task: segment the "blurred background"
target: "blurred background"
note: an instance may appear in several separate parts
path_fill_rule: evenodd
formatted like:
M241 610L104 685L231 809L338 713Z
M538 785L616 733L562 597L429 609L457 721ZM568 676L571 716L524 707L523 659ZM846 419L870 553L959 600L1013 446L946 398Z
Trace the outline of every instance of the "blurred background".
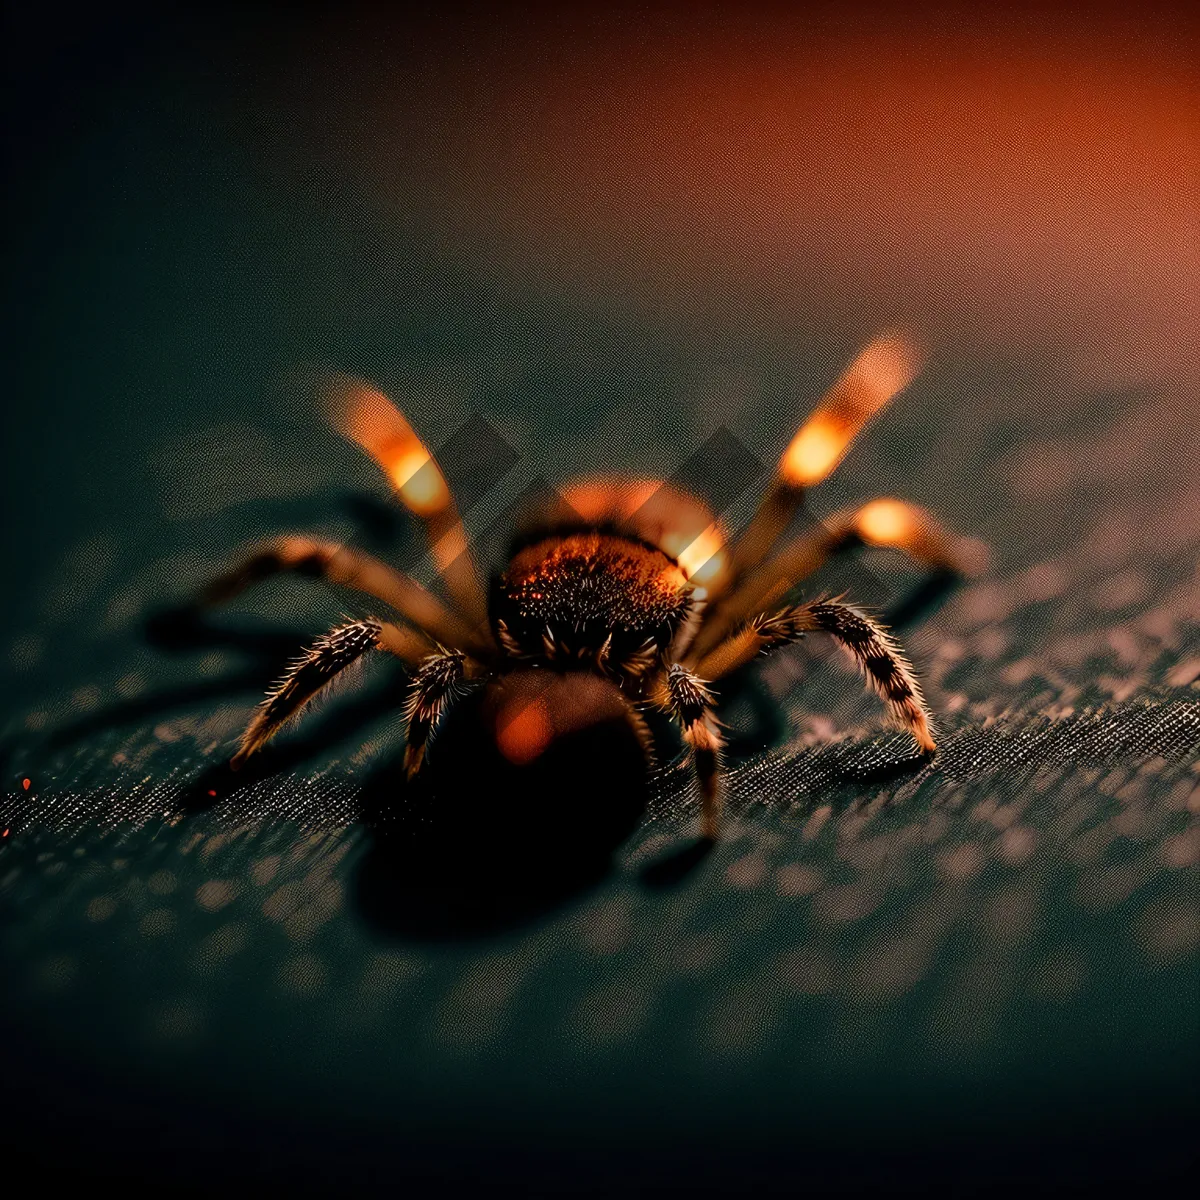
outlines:
M729 1186L752 1178L897 1186L934 1176L979 1184L1045 1171L1066 1186L1103 1173L1166 1179L1188 1169L1200 1055L1197 780L1200 305L1200 47L1190 5L1085 8L847 5L467 9L390 15L370 8L186 10L120 5L69 16L47 7L6 7L8 209L3 778L0 951L20 1138L78 1173L235 1186L248 1180L491 1180L497 1188ZM241 792L196 799L288 647L363 602L284 579L239 602L222 643L171 653L145 636L146 615L186 597L249 538L305 528L385 551L409 531L378 520L386 483L319 421L304 383L317 370L367 376L398 401L435 448L478 412L521 457L469 521L483 530L531 480L600 469L667 474L721 425L770 465L822 391L872 335L899 326L931 347L928 369L872 427L813 501L821 512L883 494L904 495L992 548L989 570L904 634L944 732L940 760L912 776L877 776L904 748L836 660L816 649L773 662L765 681L780 730L734 764L731 835L697 871L664 887L646 884L645 865L687 836L694 813L679 771L660 773L647 817L602 874L485 934L434 936L411 916L427 899L372 893L360 789L394 746L397 682L373 676L361 708L335 707ZM843 580L884 605L914 581L905 565L880 554ZM568 859L579 844L549 823L537 854Z

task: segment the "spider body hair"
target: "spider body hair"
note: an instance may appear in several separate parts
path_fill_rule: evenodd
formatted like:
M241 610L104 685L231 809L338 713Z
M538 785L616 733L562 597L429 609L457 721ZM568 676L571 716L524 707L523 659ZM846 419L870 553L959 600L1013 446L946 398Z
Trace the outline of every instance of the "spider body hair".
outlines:
M503 573L494 578L489 605L497 638L505 653L521 662L562 671L594 670L619 681L626 690L637 691L637 684L662 660L694 604L688 580L678 563L662 550L625 533L594 530L549 534L517 551Z
M716 838L722 804L722 735L713 685L760 654L788 646L811 634L825 634L849 655L889 713L926 754L935 751L932 721L913 670L893 637L865 611L838 598L778 605L827 558L865 544L899 550L930 570L953 571L969 560L970 544L945 532L925 509L883 497L837 518L832 529L778 546L810 487L832 472L861 426L915 374L919 356L903 339L885 336L863 351L792 440L752 522L732 541L703 503L667 482L599 477L577 481L527 515L485 592L447 483L413 429L382 393L356 380L339 380L335 404L343 430L387 471L401 501L424 522L446 596L442 600L399 571L357 551L300 537L282 538L209 586L204 597L215 604L275 571L292 570L363 591L396 611L394 622L371 618L338 627L319 640L295 662L255 712L232 762L239 765L375 649L393 654L410 668L405 766L410 776L420 770L442 717L455 699L478 686L494 750L517 767L539 760L553 745L595 743L576 735L618 725L652 769L655 747L642 711L653 708L670 717L690 758L702 802L701 833Z

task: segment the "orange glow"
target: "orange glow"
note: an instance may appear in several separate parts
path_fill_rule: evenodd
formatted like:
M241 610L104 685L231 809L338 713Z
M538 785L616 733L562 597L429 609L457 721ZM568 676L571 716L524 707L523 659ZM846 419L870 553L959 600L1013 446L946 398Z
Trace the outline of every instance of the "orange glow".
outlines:
M713 588L724 580L728 571L728 557L723 551L718 551L706 558L689 573L691 581L706 588Z
M867 346L851 366L842 380L852 380L860 384L867 394L866 404L868 416L901 391L915 378L922 365L923 355L914 344L899 336L886 336L877 339Z
M1199 86L1196 22L1185 5L1024 5L1019 19L1001 19L987 6L894 6L774 5L770 20L755 19L752 6L690 6L687 38L662 17L575 25L560 19L513 43L466 37L439 45L425 72L393 72L361 90L364 108L321 148L406 222L446 219L500 271L540 280L589 307L600 299L654 319L737 323L752 309L762 331L808 328L822 345L863 321L914 320L937 345L1025 355L1035 347L1077 348L1089 373L1112 371L1115 388L1139 379L1200 379L1195 333L1200 241L1194 234L1200 191ZM333 77L362 78L364 54L353 40L321 49Z
M810 486L820 482L828 476L842 458L853 436L853 432L842 428L819 412L801 428L786 451L779 472L787 482L799 486Z
M24 790L29 790L32 781L28 778L24 778L22 781L22 786Z
M402 414L386 395L362 381L342 377L327 390L327 406L334 424L345 436L359 445L375 460L388 476L406 507L420 517L429 517L446 509L450 503L450 493L444 478L432 456Z
M987 566L988 554L986 546L978 540L951 535L926 509L890 498L884 498L867 503L854 517L854 529L865 543L872 546L901 549L917 560L938 567L947 568L968 576L976 575Z
M440 573L445 574L457 562L469 555L469 546L464 528L461 521L456 520L451 528L438 538L431 548L434 563Z
M389 474L397 489L402 490L432 458L422 444L418 444L410 448L400 450L389 468Z
M879 546L899 546L911 538L918 524L915 512L911 506L897 500L881 499L867 504L858 514L856 523L858 532L864 541Z
M727 557L724 551L724 537L716 524L708 526L697 538L681 532L667 533L662 540L662 546L665 551L675 557L684 573L691 582L708 586L724 575L727 568Z
M561 490L563 498L582 520L591 522L615 515L626 517L632 516L664 486L663 481L600 476L574 481Z
M722 527L705 504L698 499L661 480L649 479L628 479L600 476L574 481L562 490L563 498L583 521L598 522L613 518L631 520L637 533L677 560L687 580L712 589L718 587L728 574L728 557L724 549L726 541Z
M498 748L511 763L520 766L527 765L541 755L552 739L554 730L546 704L538 699L522 705L515 714L502 713L496 736Z
M429 453L424 447L418 444L416 448L406 450L391 467L389 473L405 505L417 515L432 515L445 509L450 501L448 486Z
M817 409L792 440L781 461L779 473L784 482L799 487L811 486L824 480L840 462L853 439L876 412L909 384L920 368L923 356L915 345L902 337L891 335L875 339L860 354L828 392Z

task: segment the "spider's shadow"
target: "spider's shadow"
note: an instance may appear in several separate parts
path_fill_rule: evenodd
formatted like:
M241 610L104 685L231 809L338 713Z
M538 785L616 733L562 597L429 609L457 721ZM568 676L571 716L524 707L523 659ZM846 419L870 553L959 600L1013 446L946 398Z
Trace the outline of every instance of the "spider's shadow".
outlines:
M601 724L557 741L533 764L518 768L507 762L481 727L479 695L458 703L446 717L425 767L412 781L406 779L398 755L375 771L362 790L362 817L369 830L368 846L358 864L352 890L361 915L375 931L389 937L421 941L466 940L493 936L531 924L590 892L613 872L616 852L642 820L649 794L641 747L627 725Z

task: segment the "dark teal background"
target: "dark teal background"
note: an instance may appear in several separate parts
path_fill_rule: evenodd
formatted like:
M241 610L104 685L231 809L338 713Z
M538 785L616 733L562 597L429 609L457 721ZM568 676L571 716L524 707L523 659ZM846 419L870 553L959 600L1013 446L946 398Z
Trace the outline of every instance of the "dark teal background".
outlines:
M1076 310L1068 293L1013 330L980 301L947 319L959 293L919 254L904 285L871 292L834 257L743 259L669 207L543 210L518 150L573 136L553 100L683 44L722 45L723 24L658 16L390 21L379 16L8 13L9 303L5 426L4 840L0 845L0 953L8 1152L83 1183L100 1174L177 1191L380 1184L629 1192L763 1184L901 1189L921 1183L1170 1181L1191 1166L1200 1044L1197 968L1198 755L1194 354L1165 337L1138 360L1109 334L1154 322L1120 286ZM209 798L205 786L288 647L365 603L294 579L272 582L217 622L265 650L226 645L170 654L144 637L145 616L186 597L245 541L282 528L312 529L395 553L388 525L363 528L359 495L388 500L374 469L321 425L304 384L315 368L363 374L390 391L433 446L478 411L522 456L470 523L480 530L532 479L600 468L666 474L721 424L770 464L808 407L867 338L892 321L922 328L934 351L927 371L867 434L813 503L823 512L881 493L907 496L992 548L990 570L905 634L943 732L940 758L917 774L888 772L908 752L832 654L814 644L765 668L766 691L782 727L734 760L728 836L689 876L663 886L648 867L688 842L695 810L676 765L656 776L648 815L597 880L582 874L566 899L548 889L530 919L484 937L431 935L429 879L503 911L507 896L474 892L454 843L470 844L471 798L448 798L442 850L418 885L396 877L361 818L362 786L393 754L402 681L383 670L284 741L263 776ZM565 780L562 816L523 830L510 890L535 896L557 865L594 856ZM1184 20L1163 14L1133 28L1139 88L1174 80ZM915 582L905 565L882 554L827 577L884 606ZM837 46L854 21L816 13L811 38ZM729 706L731 724L753 725L750 697ZM733 23L750 55L770 36ZM862 11L897 35L902 23L882 9Z

